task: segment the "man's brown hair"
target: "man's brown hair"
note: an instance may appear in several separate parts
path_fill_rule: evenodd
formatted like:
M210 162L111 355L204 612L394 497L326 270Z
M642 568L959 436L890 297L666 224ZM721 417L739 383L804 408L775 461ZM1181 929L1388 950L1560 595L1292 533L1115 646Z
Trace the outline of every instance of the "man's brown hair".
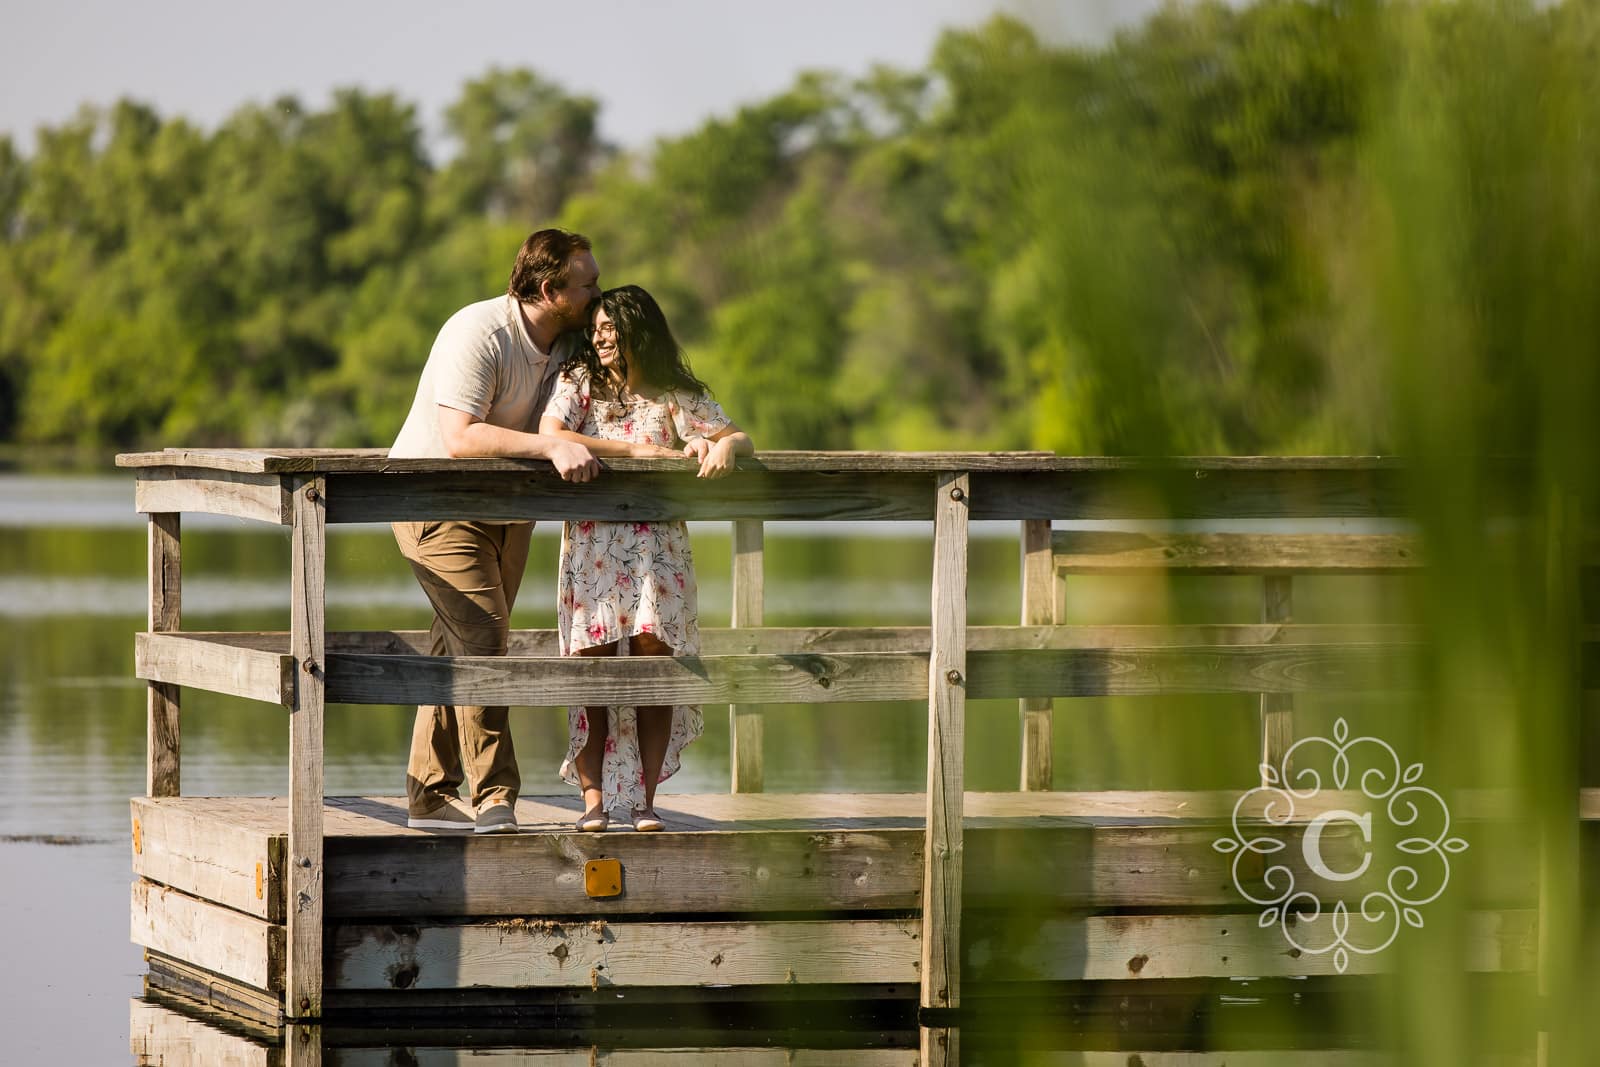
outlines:
M542 301L541 283L548 281L554 289L564 288L568 283L568 270L570 259L574 254L591 250L591 243L586 236L555 228L534 231L523 243L512 268L507 292L521 302L537 303Z

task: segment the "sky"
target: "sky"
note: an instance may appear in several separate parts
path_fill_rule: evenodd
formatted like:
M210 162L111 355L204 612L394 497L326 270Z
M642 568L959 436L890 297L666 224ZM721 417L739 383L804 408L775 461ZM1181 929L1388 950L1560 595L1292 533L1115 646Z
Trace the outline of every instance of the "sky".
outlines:
M1029 20L1047 39L1097 43L1158 7L1159 0L622 0L599 3L483 0L448 3L405 0L285 0L249 5L200 0L0 0L0 130L25 155L32 155L37 127L61 124L83 104L108 105L126 96L150 105L163 117L185 116L209 130L240 106L292 94L311 109L324 107L337 87L390 91L416 106L431 147L443 152L442 114L464 83L494 67L529 66L572 93L599 99L602 137L630 149L692 130L710 117L775 95L807 68L863 75L875 62L914 69L925 65L941 28L974 25L1001 9Z

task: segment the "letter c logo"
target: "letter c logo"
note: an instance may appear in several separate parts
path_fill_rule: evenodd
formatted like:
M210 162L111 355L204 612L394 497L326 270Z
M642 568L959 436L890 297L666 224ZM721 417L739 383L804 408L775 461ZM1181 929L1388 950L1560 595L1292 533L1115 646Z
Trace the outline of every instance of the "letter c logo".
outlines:
M1369 867L1372 856L1369 848L1359 866L1354 871L1338 872L1330 868L1323 858L1321 850L1321 838L1324 830L1330 823L1341 820L1353 822L1361 828L1363 841L1370 846L1372 835L1372 816L1370 812L1360 815L1347 810L1337 809L1319 814L1306 828L1303 840L1303 852L1308 866L1322 878L1332 881L1349 881L1360 877Z

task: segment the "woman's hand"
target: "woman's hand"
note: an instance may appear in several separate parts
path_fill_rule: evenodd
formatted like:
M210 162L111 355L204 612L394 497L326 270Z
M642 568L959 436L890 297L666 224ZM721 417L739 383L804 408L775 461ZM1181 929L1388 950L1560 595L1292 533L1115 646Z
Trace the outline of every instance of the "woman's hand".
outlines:
M725 438L708 445L699 455L701 463L697 477L711 479L724 477L734 469L735 458L734 443L731 438ZM703 439L698 439L696 443L706 445Z
M713 444L703 437L695 437L687 440L684 445L681 455L699 461L703 463Z
M646 443L635 443L630 446L628 458L650 459L665 458L681 458L681 453L671 448L659 445Z

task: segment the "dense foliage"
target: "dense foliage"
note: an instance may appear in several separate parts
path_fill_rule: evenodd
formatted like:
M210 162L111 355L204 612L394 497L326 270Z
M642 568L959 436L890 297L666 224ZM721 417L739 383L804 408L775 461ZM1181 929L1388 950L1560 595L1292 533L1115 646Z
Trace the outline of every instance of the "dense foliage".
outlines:
M525 70L495 70L467 85L447 114L449 162L430 160L415 107L393 96L346 89L322 112L289 98L241 109L211 133L126 100L40 132L31 156L0 139L0 442L128 446L184 443L382 445L393 439L436 328L460 304L498 292L518 241L533 227L557 222L591 234L607 282L638 282L659 293L699 370L764 447L1049 448L1067 451L1379 451L1399 446L1375 255L1396 232L1384 217L1384 151L1422 55L1445 91L1481 75L1482 47L1518 44L1527 63L1591 47L1600 26L1592 5L1407 7L1276 1L1172 7L1100 49L1057 47L1008 17L944 34L924 70L804 75L786 92L635 155L604 144L598 107Z

